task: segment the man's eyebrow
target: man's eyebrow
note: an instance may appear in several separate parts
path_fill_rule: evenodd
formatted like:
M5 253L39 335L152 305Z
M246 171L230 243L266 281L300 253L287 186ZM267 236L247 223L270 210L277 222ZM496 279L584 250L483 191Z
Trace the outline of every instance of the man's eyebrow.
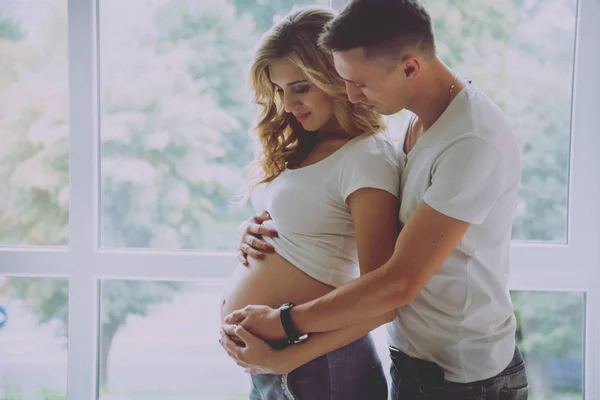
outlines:
M341 77L341 79L349 83L356 85L363 85L357 82L353 81L352 80Z

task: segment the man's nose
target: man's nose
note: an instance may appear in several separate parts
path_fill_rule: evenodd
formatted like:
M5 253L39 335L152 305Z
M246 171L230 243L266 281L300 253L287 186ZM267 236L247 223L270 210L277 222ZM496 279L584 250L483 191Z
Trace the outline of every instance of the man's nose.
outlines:
M354 85L348 82L347 81L345 85L346 87L347 95L350 101L351 102L356 104L361 102L365 100L367 98L366 97L362 91L362 90L358 88Z

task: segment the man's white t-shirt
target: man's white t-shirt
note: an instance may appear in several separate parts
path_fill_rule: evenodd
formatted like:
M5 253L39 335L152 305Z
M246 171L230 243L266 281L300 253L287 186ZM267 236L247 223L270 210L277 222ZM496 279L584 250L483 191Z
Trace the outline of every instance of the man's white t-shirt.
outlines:
M456 382L471 382L490 378L505 369L514 355L516 322L507 284L508 279L511 230L521 176L520 154L516 137L504 114L483 92L469 83L454 99L442 115L423 135L409 153L402 174L400 219L405 225L422 200L440 213L471 224L458 246L443 263L413 302L398 309L396 319L388 325L389 343L412 357L437 363L445 372L445 379ZM402 142L397 146L401 164L405 159Z

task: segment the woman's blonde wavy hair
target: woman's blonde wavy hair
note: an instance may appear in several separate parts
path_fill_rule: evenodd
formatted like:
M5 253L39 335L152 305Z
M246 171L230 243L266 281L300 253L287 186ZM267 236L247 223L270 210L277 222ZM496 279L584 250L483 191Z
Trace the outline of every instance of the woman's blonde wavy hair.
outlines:
M261 149L253 164L249 181L249 189L258 184L272 181L284 170L288 161L300 159L308 154L316 140L316 134L307 132L295 118L284 110L283 104L274 84L270 81L268 67L275 60L286 59L302 69L308 81L332 97L334 115L343 130L351 135L358 135L364 133L378 133L386 128L381 116L377 113L350 102L345 89L345 82L336 72L331 55L318 47L318 39L325 25L336 16L335 12L329 8L312 7L294 10L262 36L250 69L251 86L254 91L254 102L262 108L257 124L252 130L260 142Z

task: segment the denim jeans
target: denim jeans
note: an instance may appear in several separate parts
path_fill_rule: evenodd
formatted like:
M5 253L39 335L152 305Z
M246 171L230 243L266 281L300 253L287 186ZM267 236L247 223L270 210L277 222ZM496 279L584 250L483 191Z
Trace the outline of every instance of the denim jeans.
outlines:
M442 369L437 365L433 363L413 358L394 348L390 348L390 355L392 359L391 372L392 383L391 390L391 400L423 400L427 399L448 400L526 400L528 396L528 384L524 362L519 349L515 348L514 357L504 371L494 377L480 381L468 383L456 383L445 380Z
M258 375L252 375L252 385L249 400L388 400L388 388L381 361L378 356L371 336L367 335L353 343L322 356L296 369L289 374L281 375L266 374Z

